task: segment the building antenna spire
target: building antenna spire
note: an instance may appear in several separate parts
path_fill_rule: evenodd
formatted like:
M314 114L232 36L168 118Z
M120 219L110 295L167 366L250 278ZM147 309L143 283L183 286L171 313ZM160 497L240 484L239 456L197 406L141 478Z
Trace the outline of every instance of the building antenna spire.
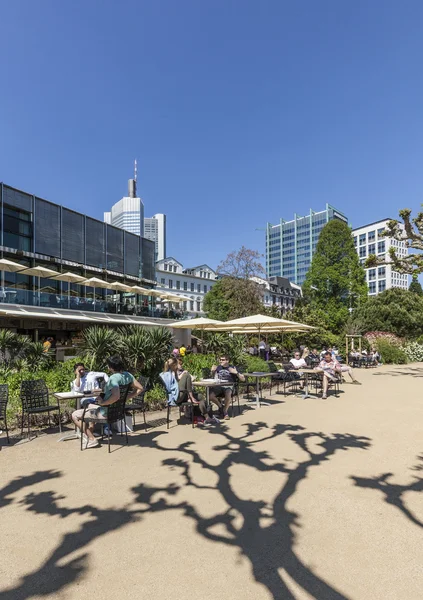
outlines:
M137 181L137 159L135 159L134 164L134 179L136 183Z

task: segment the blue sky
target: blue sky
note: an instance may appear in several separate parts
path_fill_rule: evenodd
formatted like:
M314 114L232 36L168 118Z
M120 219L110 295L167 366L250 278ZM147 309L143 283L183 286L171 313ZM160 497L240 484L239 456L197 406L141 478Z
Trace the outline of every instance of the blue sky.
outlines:
M292 2L281 0L120 0L77 0L62 2L55 0L16 0L2 3L0 47L0 180L98 218L125 194L135 157L139 165L139 188L148 216L158 211L168 214L168 252L187 266L207 262L213 267L231 251L242 245L264 251L264 233L256 230L269 222L323 208L326 201L346 213L353 227L398 213L403 206L418 210L423 197L423 79L421 65L423 53L423 3L419 0L396 1L382 0L343 2L336 0L312 0Z

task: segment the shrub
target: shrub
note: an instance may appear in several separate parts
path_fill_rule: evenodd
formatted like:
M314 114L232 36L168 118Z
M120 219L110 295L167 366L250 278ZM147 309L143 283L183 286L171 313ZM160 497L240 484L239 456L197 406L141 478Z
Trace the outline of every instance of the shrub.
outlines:
M268 363L261 358L256 356L252 356L247 354L242 357L242 362L240 366L244 366L243 370L246 372L268 372L269 370Z
M416 342L411 342L402 347L407 356L408 360L414 362L418 362L423 361L423 344Z
M166 393L162 385L156 384L151 389L146 392L145 397L145 402L149 410L159 410L165 408L167 404Z
M379 339L388 341L391 344L400 347L402 344L402 339L393 333L380 331L372 331L367 333L363 336L363 340L369 342L370 346L374 346L378 341Z
M382 362L389 364L406 364L408 361L407 354L401 348L387 340L382 338L379 338L376 343L376 346L381 356Z

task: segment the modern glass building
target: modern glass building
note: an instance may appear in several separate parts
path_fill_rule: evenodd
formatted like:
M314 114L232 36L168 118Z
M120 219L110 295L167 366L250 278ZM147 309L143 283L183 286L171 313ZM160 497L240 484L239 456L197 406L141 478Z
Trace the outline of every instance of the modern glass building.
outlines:
M341 212L327 203L325 210L316 212L312 210L305 216L294 215L294 219L289 221L281 219L279 224L273 225L268 222L266 230L266 267L267 277L285 277L295 284L302 285L312 260L320 233L326 223L333 219L338 219L348 223L347 217Z
M6 312L5 305L17 305L42 309L67 309L66 318L76 318L70 314L75 310L108 313L114 313L152 316L152 302L138 294L107 288L107 283L117 282L130 286L135 285L150 289L155 283L155 247L152 241L33 195L0 183L0 257L22 265L22 269L38 267L44 267L61 274L70 273L85 279L96 277L105 286L91 287L52 278L39 277L26 273L1 271L0 312Z

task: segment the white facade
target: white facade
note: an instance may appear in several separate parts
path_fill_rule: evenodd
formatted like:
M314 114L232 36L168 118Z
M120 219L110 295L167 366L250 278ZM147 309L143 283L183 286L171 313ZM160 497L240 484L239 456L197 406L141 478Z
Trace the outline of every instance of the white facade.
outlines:
M144 237L155 242L155 261L162 261L166 256L166 215L162 214L157 214L152 216L154 217L144 219Z
M382 237L382 232L386 229L387 223L392 219L385 219L380 221L354 229L352 233L354 240L354 244L360 259L362 266L370 255L375 255L379 258L389 260L389 251L390 247L394 247L398 257L404 257L409 253L405 241L399 241L389 237ZM408 289L409 285L409 276L406 274L401 274L393 270L389 264L381 266L377 266L373 268L366 268L366 279L369 289L369 296L376 295L386 289L396 287L404 289Z
M184 269L182 264L172 257L167 257L156 262L156 270L157 290L191 298L183 303L184 310L192 314L203 314L203 302L205 294L212 288L217 278L217 274L207 265L202 265L195 267Z
M144 237L144 207L142 199L138 197L124 197L112 207L110 212L104 212L104 222Z
M295 304L296 300L302 297L302 288L298 285L291 282L286 278L278 277L277 276L266 279L259 277L251 277L251 280L256 282L260 287L263 305L267 308L276 307L282 315L288 311L293 309Z

